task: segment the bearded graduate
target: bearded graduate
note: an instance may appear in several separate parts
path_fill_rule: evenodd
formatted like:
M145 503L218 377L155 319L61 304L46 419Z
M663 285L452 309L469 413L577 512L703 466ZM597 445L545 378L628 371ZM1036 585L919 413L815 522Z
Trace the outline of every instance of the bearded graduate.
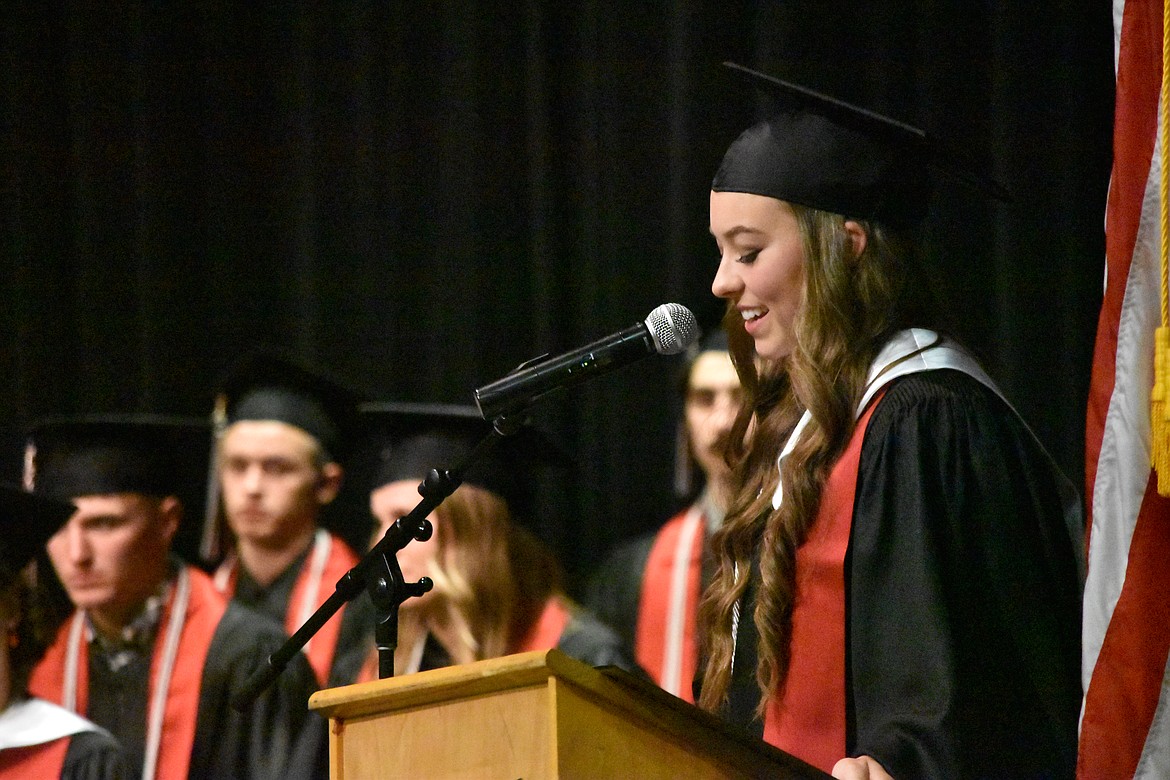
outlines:
M729 302L725 326L746 397L729 448L739 490L714 541L718 570L704 598L705 664L699 704L759 733L765 740L841 778L1071 777L1074 772L1079 705L1079 499L1043 448L971 355L932 324L910 234L925 212L932 185L956 185L922 131L744 68L775 99L773 115L745 131L727 151L710 192L710 228L720 256L711 291Z
M71 502L76 508L66 523L49 538L46 551L73 607L42 661L33 669L30 692L85 716L117 737L135 774L143 778L268 778L283 780L323 776L327 759L325 722L307 709L308 698L318 686L305 656L296 655L274 685L241 713L228 703L285 639L279 625L254 611L231 603L215 589L208 574L176 558L169 550L184 511L179 495L189 494L183 476L194 473L205 480L211 440L210 427L204 421L139 415L44 420L31 431L30 481L36 493Z
M119 745L110 733L76 714L50 702L27 695L27 681L32 668L46 650L46 635L51 629L48 612L29 586L36 570L33 561L43 553L45 542L75 511L71 504L37 496L12 485L0 485L0 625L6 630L0 646L0 780L27 780L31 778L64 778L68 780L117 780L130 777Z

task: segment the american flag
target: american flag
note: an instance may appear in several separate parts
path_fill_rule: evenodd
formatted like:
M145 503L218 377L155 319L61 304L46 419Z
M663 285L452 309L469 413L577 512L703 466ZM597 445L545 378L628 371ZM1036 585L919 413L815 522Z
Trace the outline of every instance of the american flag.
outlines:
M1084 598L1082 679L1084 690L1078 765L1078 778L1170 778L1170 679L1167 664L1170 641L1170 500L1157 494L1157 478L1151 467L1150 391L1153 383L1154 333L1161 321L1161 270L1159 101L1162 79L1163 12L1168 0L1117 0L1113 3L1116 87L1113 169L1105 215L1107 272L1095 348L1086 426L1086 493L1090 522L1088 530L1088 574Z

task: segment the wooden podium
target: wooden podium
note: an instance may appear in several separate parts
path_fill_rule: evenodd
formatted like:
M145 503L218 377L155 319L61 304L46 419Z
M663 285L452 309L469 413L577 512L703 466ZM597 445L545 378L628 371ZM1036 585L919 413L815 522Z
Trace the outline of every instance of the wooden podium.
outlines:
M828 778L827 774L757 739L727 727L716 718L644 681L618 669L595 669L554 650L527 653L372 682L318 691L308 705L330 719L330 771L332 780L368 778L543 780L557 778Z

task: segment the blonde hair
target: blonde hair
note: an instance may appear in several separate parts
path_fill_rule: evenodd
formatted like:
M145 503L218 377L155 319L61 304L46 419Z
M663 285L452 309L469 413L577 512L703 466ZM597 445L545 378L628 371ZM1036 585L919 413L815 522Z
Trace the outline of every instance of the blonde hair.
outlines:
M790 658L791 620L795 593L796 553L816 518L824 482L854 430L854 410L861 396L870 363L890 334L911 324L930 325L923 309L912 302L907 281L911 256L905 241L878 224L859 223L866 235L865 249L857 256L843 216L793 205L802 237L805 266L804 297L794 322L795 346L792 354L781 362L757 362L752 341L736 311L730 309L724 320L732 358L744 388L745 402L733 428L728 453L737 486L726 520L713 539L717 570L700 606L706 664L699 705L713 711L726 702L731 676L733 613L759 563L756 607L752 615L759 634L757 682L761 691L760 715L769 695L782 691ZM775 459L805 409L813 419L778 474ZM772 496L782 478L784 501L778 510L772 509Z
M514 524L507 503L497 494L465 483L435 509L438 549L429 573L435 583L436 609L455 637L456 646L447 648L456 664L506 655L536 620L546 599L559 589L559 568L551 555L530 533Z

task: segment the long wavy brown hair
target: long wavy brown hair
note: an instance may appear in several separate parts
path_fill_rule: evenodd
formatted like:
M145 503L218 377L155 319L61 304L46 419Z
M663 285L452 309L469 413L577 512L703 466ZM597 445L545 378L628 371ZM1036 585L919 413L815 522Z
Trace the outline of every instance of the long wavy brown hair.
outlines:
M505 655L536 621L547 598L560 589L560 570L551 553L525 529L514 522L506 502L497 494L465 483L435 509L438 552L429 573L435 583L436 608L454 632L458 646L448 649L457 664Z
M823 485L854 430L856 406L861 398L870 363L893 332L911 326L928 327L934 323L909 281L915 264L908 241L880 224L858 221L867 236L864 251L856 256L843 216L791 204L803 239L805 290L794 324L795 346L789 357L777 363L760 360L737 312L730 306L724 321L732 357L744 388L745 402L733 428L728 454L738 486L726 519L712 541L718 569L700 605L705 668L699 706L713 711L726 703L731 676L733 613L758 565L757 599L754 613L741 619L754 619L759 635L757 681L762 694L758 712L761 717L768 695L782 691L789 666L796 555L816 517ZM811 412L812 420L778 474L776 458L805 409ZM778 479L783 481L784 502L777 511L771 506Z

